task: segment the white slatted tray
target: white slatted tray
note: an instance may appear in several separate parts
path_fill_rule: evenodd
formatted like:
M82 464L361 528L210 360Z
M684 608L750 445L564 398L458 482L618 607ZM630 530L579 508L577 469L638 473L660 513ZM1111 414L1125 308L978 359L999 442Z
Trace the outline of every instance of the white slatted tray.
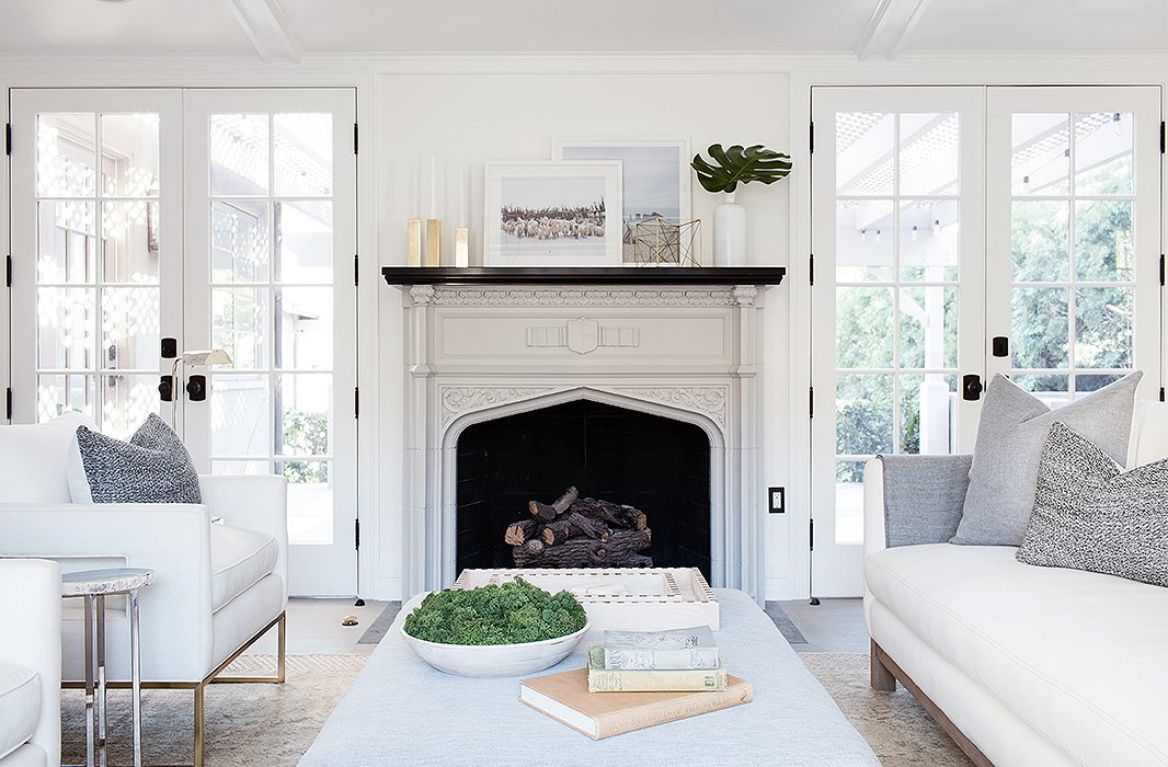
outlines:
M698 568L590 569L567 568L561 569L463 569L453 588L467 589L509 581L520 576L534 585L553 593L563 590L573 593L584 607L592 624L586 642L607 629L654 631L708 625L712 630L719 631L719 606L716 597Z

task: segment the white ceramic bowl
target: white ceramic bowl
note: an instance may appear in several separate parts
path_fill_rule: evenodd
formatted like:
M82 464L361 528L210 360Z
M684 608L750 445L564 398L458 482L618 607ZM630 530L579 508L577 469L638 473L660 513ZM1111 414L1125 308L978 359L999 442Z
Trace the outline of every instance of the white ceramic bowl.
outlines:
M406 633L403 625L401 633L406 642L420 658L438 670L451 674L472 677L518 676L544 670L560 662L575 648L589 628L587 621L583 628L571 634L556 638L535 642L501 645L463 645L436 643L415 638Z

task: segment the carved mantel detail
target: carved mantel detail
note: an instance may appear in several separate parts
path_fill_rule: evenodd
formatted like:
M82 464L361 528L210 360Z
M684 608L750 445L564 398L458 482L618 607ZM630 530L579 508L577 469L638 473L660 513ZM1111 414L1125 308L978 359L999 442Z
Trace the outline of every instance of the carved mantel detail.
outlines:
M721 428L726 428L726 411L728 392L726 387L718 386L684 386L680 387L623 387L610 390L632 397L665 404L685 411L698 412L708 416Z
M463 387L441 387L440 394L442 409L442 422L444 427L456 418L466 412L484 409L531 397L551 391L551 388L517 387L482 387L467 386Z
M415 303L452 307L547 307L560 308L567 306L586 308L605 307L735 307L752 305L757 295L757 289L750 287L636 288L574 288L570 287L532 288L499 287L473 288L449 286L439 286L423 293L415 293L418 288L411 288L410 293Z

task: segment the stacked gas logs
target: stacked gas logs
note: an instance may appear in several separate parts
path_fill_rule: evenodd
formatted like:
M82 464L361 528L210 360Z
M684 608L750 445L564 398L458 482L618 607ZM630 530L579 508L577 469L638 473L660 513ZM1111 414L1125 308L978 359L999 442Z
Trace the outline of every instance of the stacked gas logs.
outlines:
M580 499L576 487L571 487L551 504L530 500L528 507L532 517L507 526L504 541L512 547L515 566L537 568L599 567L653 567L652 557L637 553L651 546L652 539L646 515L637 508L588 497Z

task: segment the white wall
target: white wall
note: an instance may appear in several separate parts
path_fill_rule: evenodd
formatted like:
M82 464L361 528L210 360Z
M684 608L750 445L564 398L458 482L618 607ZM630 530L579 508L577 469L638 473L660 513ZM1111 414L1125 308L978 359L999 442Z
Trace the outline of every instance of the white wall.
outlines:
M359 323L362 390L378 394L362 397L361 441L362 595L392 599L400 594L401 544L401 434L402 380L400 294L380 280L379 266L404 263L405 219L411 215L415 159L432 155L448 158L448 193L443 203L449 241L456 212L456 168L469 163L475 170L471 208L472 246L477 259L482 211L481 162L490 159L548 159L553 137L690 137L695 151L711 143L759 143L792 153L796 168L787 181L774 187L746 188L741 197L750 217L750 262L789 267L788 279L767 296L766 471L763 484L788 486L788 514L767 517L767 597L807 596L808 428L806 413L810 318L806 255L810 251L807 128L812 84L1082 83L1168 83L1168 55L1062 57L1032 56L920 56L861 63L846 55L705 54L629 56L375 56L313 57L298 65L266 65L244 58L62 59L0 56L0 87L199 86L211 87L342 86L357 88L362 137L359 161L359 242L362 255ZM709 223L715 200L694 184L694 215ZM8 243L7 216L0 216L0 242ZM704 253L709 257L711 230L705 229ZM0 353L0 377L8 355Z

